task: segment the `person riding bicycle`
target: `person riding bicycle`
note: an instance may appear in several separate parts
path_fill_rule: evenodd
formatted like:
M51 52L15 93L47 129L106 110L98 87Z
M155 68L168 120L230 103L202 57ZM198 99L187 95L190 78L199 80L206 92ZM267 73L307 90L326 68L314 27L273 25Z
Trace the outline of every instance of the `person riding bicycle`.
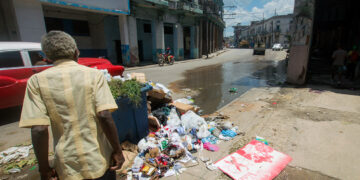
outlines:
M165 55L164 56L167 61L170 62L171 50L170 46L169 48L168 46L165 51Z

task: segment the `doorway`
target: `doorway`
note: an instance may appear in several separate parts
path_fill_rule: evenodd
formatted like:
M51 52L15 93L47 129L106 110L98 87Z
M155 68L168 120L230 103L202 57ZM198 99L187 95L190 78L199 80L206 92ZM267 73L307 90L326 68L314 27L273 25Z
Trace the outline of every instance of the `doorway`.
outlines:
M191 49L191 37L190 28L191 27L187 26L183 28L183 36L184 40L183 38L184 44L183 42L184 46L184 59L190 59Z

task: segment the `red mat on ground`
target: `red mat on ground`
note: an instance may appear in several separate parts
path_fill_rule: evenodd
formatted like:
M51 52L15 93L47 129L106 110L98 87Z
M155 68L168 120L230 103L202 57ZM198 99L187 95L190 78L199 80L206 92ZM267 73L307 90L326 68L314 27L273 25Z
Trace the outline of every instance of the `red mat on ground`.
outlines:
M292 159L291 157L287 155L277 151L259 141L253 140L248 144L234 153L231 154L216 162L215 164L218 168L231 177L236 180L270 180L276 177L286 166Z

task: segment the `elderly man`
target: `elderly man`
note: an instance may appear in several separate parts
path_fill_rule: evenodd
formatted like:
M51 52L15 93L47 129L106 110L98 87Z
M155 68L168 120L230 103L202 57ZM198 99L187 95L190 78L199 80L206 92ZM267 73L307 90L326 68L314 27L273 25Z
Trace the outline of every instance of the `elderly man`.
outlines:
M43 51L48 59L54 62L54 67L48 69L40 73L34 75L28 80L19 127L31 128L32 141L35 153L39 163L39 171L42 179L52 179L57 176L61 179L77 180L82 179L116 179L116 175L114 170L119 169L124 161L115 126L110 112L118 108L112 96L106 80L100 71L77 64L79 53L74 39L69 35L61 31L52 31L42 37L41 47ZM50 126L53 134L55 156L54 161L54 169L51 168L48 161L48 126Z

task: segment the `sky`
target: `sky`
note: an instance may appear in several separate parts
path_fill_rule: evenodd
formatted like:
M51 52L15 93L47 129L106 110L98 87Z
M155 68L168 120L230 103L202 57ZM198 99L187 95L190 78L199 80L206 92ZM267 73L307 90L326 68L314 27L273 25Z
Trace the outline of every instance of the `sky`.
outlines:
M232 26L237 25L235 24L240 23L243 25L249 25L251 21L257 20L261 20L263 17L263 13L265 19L274 16L276 10L276 15L283 15L288 14L293 12L294 6L294 0L224 0L224 14L231 14L235 13L237 15L224 15L224 20L226 24L225 32L224 33L226 37L233 35L233 30ZM227 18L236 18L234 19L225 19ZM231 8L230 6L236 6Z

